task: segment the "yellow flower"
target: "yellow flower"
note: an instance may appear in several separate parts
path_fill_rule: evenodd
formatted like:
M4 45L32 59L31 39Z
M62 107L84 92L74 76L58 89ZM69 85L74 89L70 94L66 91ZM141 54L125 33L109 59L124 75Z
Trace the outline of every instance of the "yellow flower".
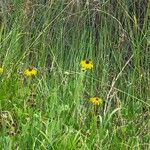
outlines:
M37 69L35 68L29 68L24 71L24 75L28 77L35 76L37 73Z
M95 105L101 105L103 102L103 100L97 97L92 97L94 98L90 98L90 102L94 104Z
M0 67L0 74L4 73L3 72L3 68Z
M89 70L93 68L93 64L92 61L88 60L82 60L80 63L81 69L84 70Z

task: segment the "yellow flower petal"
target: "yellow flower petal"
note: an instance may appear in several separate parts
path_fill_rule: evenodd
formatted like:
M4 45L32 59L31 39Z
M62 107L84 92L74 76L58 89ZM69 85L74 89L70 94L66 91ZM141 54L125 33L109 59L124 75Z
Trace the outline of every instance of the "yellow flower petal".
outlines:
M94 98L90 98L90 102L94 104L92 105L101 105L103 102L103 100L97 97L92 97Z
M37 73L37 69L33 68L29 68L24 71L24 75L28 77L35 76Z
M3 68L0 67L0 74L4 73L3 72Z

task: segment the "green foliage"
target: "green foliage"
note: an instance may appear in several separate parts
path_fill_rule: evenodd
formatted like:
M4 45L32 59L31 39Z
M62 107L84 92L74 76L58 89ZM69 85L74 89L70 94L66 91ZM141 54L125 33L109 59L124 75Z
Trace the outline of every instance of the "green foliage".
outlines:
M150 89L149 85L150 71L150 39L149 35L150 31L150 24L149 20L150 8L150 2L141 0L135 2L128 0L124 1L120 0L112 2L107 0L98 1L86 0L88 1L68 0L11 0L1 0L0 5L0 66L5 70L0 76L0 149L5 150L17 149L26 150L30 149L53 150L120 150L146 150L150 149L150 124ZM91 59L94 65L93 69L83 72L80 67L80 60ZM38 74L34 77L25 77L23 73L25 69L31 67L37 67ZM95 96L100 97L105 101L101 106L93 106L89 101L90 98Z

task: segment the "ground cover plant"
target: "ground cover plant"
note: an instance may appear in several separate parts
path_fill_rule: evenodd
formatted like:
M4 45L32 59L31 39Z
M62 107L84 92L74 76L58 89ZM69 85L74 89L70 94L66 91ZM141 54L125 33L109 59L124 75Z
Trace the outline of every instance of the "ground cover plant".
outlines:
M150 149L150 1L146 0L63 0L1 0L0 3L0 149L5 150L17 149L18 150L104 150L146 150Z

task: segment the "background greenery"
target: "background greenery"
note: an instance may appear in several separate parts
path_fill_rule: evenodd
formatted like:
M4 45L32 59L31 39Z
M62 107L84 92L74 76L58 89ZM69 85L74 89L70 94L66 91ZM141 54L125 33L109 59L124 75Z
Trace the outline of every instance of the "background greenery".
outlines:
M76 0L0 0L0 65L4 68L4 72L0 77L0 149L5 150L17 149L20 150L32 149L51 150L99 150L103 149L116 150L150 150L150 83L149 79L150 71L150 1L146 0ZM93 70L82 72L80 68L80 61L84 59L92 59L94 66ZM22 72L29 67L36 67L39 73L34 78L25 78ZM97 96L103 99L104 103L101 106L95 107L88 101L92 96Z

